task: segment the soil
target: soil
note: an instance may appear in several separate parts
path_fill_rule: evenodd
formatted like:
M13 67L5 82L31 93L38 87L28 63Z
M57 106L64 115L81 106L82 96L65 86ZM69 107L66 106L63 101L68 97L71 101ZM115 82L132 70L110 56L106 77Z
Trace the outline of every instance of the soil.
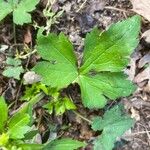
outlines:
M104 29L108 28L111 24L135 14L131 11L132 6L129 0L58 0L53 7L53 11L58 11L64 9L63 15L58 19L59 23L52 26L51 32L59 33L64 32L74 44L76 53L79 61L81 57L83 49L83 44L85 36L94 26L98 26L99 29ZM114 150L149 150L150 148L150 89L146 89L148 82L147 80L141 83L137 83L137 89L135 93L131 96L126 98L122 98L116 102L109 103L107 107L111 107L117 103L124 103L126 110L132 117L136 119L135 126L130 130L116 142ZM9 79L3 76L2 72L5 68L5 60L8 55L14 56L16 48L21 52L23 49L23 45L27 31L30 30L32 37L32 44L28 44L29 47L33 48L35 41L37 30L34 29L31 24L22 26L16 26L16 43L21 45L14 45L14 34L13 30L12 17L8 16L0 26L0 44L5 45L9 47L6 51L0 53L0 95L4 96L8 103L13 103L17 101L17 108L22 104L17 100L23 95L24 86L21 82L13 79ZM41 134L43 142L47 140L50 136L52 138L56 136L65 137L72 137L79 140L88 142L88 147L84 150L92 150L92 142L97 135L97 133L93 132L87 122L78 117L71 111L66 112L63 116L59 117L48 115L41 107L40 103L36 105L35 113L38 119L40 117L40 122L39 127ZM89 119L96 115L102 115L104 110L98 111L94 111L87 109L83 108L81 101L80 94L80 88L76 85L71 85L65 92L73 99L77 107L80 114ZM133 78L145 69L143 68L138 68L138 63L142 58L144 56L148 54L150 47L148 43L141 38L139 45L131 57L131 61L136 60L136 66L134 67L135 73ZM37 6L37 10L32 13L33 19L40 25L44 25L46 21L41 14L46 2L45 0L41 0L40 4ZM27 66L26 70L30 69L35 65L38 58L38 55L34 55L29 59L23 60L23 65ZM150 28L150 23L143 19L142 24L141 34ZM127 71L131 76L131 71L133 68L132 63L127 67ZM12 111L16 109L16 108L12 108ZM47 130L49 127L50 131ZM118 8L117 10L114 8ZM46 96L44 99L46 100Z

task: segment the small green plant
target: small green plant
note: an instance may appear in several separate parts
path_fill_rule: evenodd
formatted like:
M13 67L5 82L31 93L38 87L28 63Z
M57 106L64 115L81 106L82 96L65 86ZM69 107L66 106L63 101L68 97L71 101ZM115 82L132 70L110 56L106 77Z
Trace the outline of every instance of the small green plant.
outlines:
M126 66L128 64L129 56L133 51L133 49L137 46L138 42L138 36L140 28L140 20L139 16L135 16L126 20L115 24L110 27L107 31L101 32L96 28L90 33L86 35L85 41L85 45L83 55L82 64L77 65L77 60L73 51L73 47L70 41L65 37L63 33L58 36L52 33L47 36L39 35L37 41L37 50L40 55L43 59L43 61L39 62L33 69L37 74L41 75L43 84L50 86L53 88L61 89L66 87L72 83L79 83L81 90L81 95L84 106L90 108L103 108L107 103L107 98L114 100L122 96L127 96L131 94L135 89L134 85L130 81L126 79L126 75L123 74L123 70Z
M50 101L48 103L43 106L49 113L50 114L52 114L54 111L56 115L61 115L65 112L67 111L65 110L72 110L76 109L76 107L72 101L67 97L62 97L58 91L56 90L58 89L48 87L41 83L35 83L30 86L26 86L26 91L25 89L24 96L20 99L24 100L29 101L34 97L41 92L44 92L48 97L49 95L49 99Z
M24 72L24 70L21 64L21 60L12 58L10 57L8 57L6 61L7 66L6 67L4 71L3 70L3 75L10 78L13 77L15 79L20 80L20 74Z
M25 23L30 23L31 21L31 15L28 13L34 10L36 5L39 3L39 0L7 0L7 2L3 0L0 0L0 21L5 18L8 14L13 13L13 22L16 24L23 25Z
M68 147L72 150L85 146L85 144L81 142L74 140L67 138L69 139L64 139L49 141L47 143L43 144L38 144L32 142L34 141L29 139L33 139L34 135L36 134L30 134L33 133L33 130L31 130L31 120L30 116L27 112L27 108L23 108L17 112L12 116L11 117L8 115L8 111L9 111L6 103L3 97L0 97L0 112L4 112L0 114L0 148L4 149L5 150L50 150L48 149L55 150L60 150L64 149L64 150Z
M134 16L126 20L112 25L111 25L109 29L103 32L101 32L96 28L93 29L91 33L87 34L85 41L82 63L78 65L73 49L71 42L67 39L63 33L58 35L51 33L45 36L39 33L37 41L37 50L43 60L36 65L33 70L42 77L41 82L46 85L58 90L65 88L72 83L78 83L80 87L82 100L84 106L90 108L90 109L95 108L103 108L107 103L107 99L114 100L123 96L128 96L135 90L135 86L127 79L126 75L124 75L123 70L128 63L130 54L131 54L138 44L138 36L140 28L140 16ZM133 120L127 116L122 114L122 109L118 106L117 106L106 112L103 118L95 118L93 122L91 122L92 128L96 131L102 131L103 129L102 135L100 135L94 143L94 150L110 150L114 147L114 143L117 137L122 135L127 129L131 128L133 124ZM52 105L47 105L47 108L51 109Z

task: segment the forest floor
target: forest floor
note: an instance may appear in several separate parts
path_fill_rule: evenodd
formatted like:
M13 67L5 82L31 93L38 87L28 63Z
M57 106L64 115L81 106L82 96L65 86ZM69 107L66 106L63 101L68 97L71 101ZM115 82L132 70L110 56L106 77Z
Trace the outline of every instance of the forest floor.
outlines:
M150 37L146 34L142 34L150 28L150 23L142 17L142 26L140 36L140 42L137 48L131 57L130 63L125 71L129 75L129 79L133 81L137 85L137 89L130 97L122 98L117 101L109 103L110 107L116 103L124 103L127 112L137 121L133 128L126 132L124 136L118 140L115 145L115 150L150 150L150 77L150 67L146 67L144 66L150 64ZM63 32L67 35L74 45L80 61L80 57L83 50L83 44L86 33L90 31L94 26L98 26L99 29L106 29L111 24L135 14L132 10L132 5L130 1L126 0L57 0L52 9L55 12L64 9L62 16L58 18L58 23L53 24L51 28L51 32L59 33ZM5 68L5 61L7 56L14 55L17 49L21 51L25 42L30 48L33 48L35 44L35 39L36 31L33 26L29 24L22 26L16 26L16 30L14 34L11 16L8 16L0 26L0 44L8 46L6 52L0 52L0 95L4 96L8 103L13 103L23 95L24 85L19 81L15 80L12 78L7 78L2 75L2 72ZM50 135L51 136L72 137L75 139L84 140L90 142L97 134L91 130L87 122L83 120L70 111L65 113L63 116L49 116L38 104L35 110L35 114L41 119L39 128L42 135L43 139ZM78 112L86 118L91 119L95 115L101 114L102 112L90 110L83 108L80 98L80 91L78 86L75 85L70 87L67 91L74 101L78 108ZM46 21L42 15L42 11L46 4L46 0L41 0L40 4L38 4L37 9L32 13L33 19L40 25L44 25ZM23 65L26 66L26 70L28 70L34 66L38 57L38 56L34 54L28 59L23 60ZM52 131L51 133L47 132L47 124L51 124ZM86 150L92 150L90 143ZM17 102L17 108L21 105ZM13 42L15 37L15 43ZM57 126L57 129L53 128Z

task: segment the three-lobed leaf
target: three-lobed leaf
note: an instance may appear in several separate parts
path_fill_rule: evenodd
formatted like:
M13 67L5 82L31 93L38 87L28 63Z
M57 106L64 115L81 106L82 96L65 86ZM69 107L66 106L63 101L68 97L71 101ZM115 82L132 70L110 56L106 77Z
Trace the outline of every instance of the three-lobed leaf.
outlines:
M95 27L92 32L88 34L85 39L85 46L84 50L82 63L80 67L77 67L76 59L73 52L73 48L71 44L66 37L61 33L58 37L54 34L50 34L49 36L38 36L37 44L38 42L37 50L41 56L45 61L40 62L34 67L34 71L42 76L42 82L47 85L60 89L65 87L72 83L77 82L80 86L81 90L81 94L84 106L91 108L100 108L104 107L107 102L106 97L113 100L122 96L128 96L133 92L135 88L130 81L126 80L126 78L122 73L128 62L130 55L136 47L138 43L138 36L140 28L140 16L134 16L124 21L122 21L112 25L107 31L101 32Z
M21 0L20 2L17 0L8 0L8 2L4 1L5 0L0 0L0 21L6 17L6 16L12 12L13 12L13 22L17 24L22 25L25 23L30 23L31 21L31 15L28 13L34 10L36 5L39 3L39 0Z
M104 118L99 117L95 117L92 124L92 129L96 131L103 131L102 133L97 139L94 143L94 150L112 150L114 146L115 140L116 142L117 137L121 136L124 132L133 126L134 120L132 119L127 115L123 113L123 111L122 106L118 105L120 106L115 106L115 107L107 111L106 112L103 117Z

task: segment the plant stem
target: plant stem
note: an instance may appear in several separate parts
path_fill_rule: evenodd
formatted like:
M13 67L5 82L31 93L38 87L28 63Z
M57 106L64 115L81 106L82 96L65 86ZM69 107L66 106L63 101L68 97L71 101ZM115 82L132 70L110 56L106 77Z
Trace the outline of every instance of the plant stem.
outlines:
M18 57L21 59L25 59L33 54L37 52L36 48L35 50L31 51L31 52L21 56Z
M92 121L86 118L79 113L75 111L73 111L75 114L90 124L92 124Z
M14 21L13 24L13 30L14 40L14 44L16 44L16 27Z
M46 95L42 92L38 94L34 97L22 107L19 111L19 112L26 113L27 111L29 106L33 107L36 103L40 101L40 100Z

